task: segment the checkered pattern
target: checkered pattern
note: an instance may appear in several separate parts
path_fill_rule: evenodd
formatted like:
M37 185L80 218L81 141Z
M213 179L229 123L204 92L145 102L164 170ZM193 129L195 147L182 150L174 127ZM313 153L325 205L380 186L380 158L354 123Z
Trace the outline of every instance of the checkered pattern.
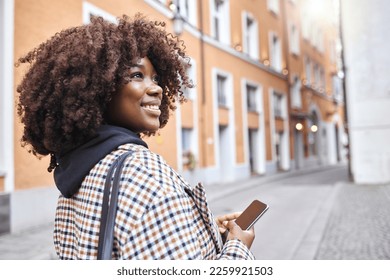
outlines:
M70 199L59 196L55 222L54 240L57 253L61 259L96 259L104 184L109 167L118 156L130 150L134 153L126 159L121 178L114 235L113 259L254 259L253 255L243 243L237 239L228 241L223 245L213 216L208 207L203 187L198 185L192 189L160 156L153 153L145 147L132 144L127 144L121 146L103 159L95 166L85 178L79 191Z

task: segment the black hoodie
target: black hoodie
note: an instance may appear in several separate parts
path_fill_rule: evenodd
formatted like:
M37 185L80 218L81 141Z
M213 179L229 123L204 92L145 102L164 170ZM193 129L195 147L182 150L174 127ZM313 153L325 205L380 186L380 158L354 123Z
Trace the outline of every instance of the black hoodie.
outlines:
M102 125L97 131L96 136L92 138L87 142L80 146L60 156L56 154L56 158L58 165L55 169L54 174L54 179L57 187L64 197L69 198L73 196L79 189L83 180L89 173L92 168L103 158L121 145L131 143L148 147L146 143L135 133L127 129L120 127L108 125Z

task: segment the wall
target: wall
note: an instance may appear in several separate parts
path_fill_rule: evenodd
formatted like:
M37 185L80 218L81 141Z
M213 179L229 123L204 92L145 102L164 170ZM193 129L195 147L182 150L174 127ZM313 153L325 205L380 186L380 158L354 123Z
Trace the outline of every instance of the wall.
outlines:
M355 183L372 184L390 182L390 147L388 143L390 138L390 85L389 74L390 57L389 53L390 41L388 35L390 20L388 16L390 12L390 2L385 0L374 0L370 1L358 0L342 0L343 29L345 52L348 107L348 117L350 124L351 167Z

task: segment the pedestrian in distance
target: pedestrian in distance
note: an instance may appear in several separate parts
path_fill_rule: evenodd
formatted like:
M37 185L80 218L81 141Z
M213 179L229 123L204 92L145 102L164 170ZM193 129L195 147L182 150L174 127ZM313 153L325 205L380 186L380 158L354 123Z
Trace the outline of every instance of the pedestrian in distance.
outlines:
M17 90L19 94L18 113L24 126L22 142L36 157L51 156L49 172L54 171L54 181L60 192L56 211L54 231L54 246L60 259L97 259L104 188L108 171L118 157L130 151L123 164L120 180L114 228L112 259L254 259L249 249L254 239L254 230L243 231L234 221L238 213L221 216L215 219L208 207L203 186L199 184L192 187L160 156L149 150L143 138L151 136L166 125L176 103L184 101L183 88L193 87L186 72L191 60L186 56L184 43L166 31L164 23L150 20L138 13L135 17L122 16L115 24L98 17L91 17L91 23L62 30L18 60L17 64L28 63L29 67ZM220 231L229 230L226 242L222 241Z

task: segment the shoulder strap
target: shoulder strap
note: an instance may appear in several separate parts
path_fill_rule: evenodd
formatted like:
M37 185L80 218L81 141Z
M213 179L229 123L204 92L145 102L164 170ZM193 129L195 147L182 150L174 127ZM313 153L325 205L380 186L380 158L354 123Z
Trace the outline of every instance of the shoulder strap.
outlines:
M114 230L117 207L119 189L120 177L124 164L125 159L132 153L131 151L123 154L118 157L113 163L108 171L106 179L105 184L102 207L101 219L99 235L98 252L97 259L111 259L112 255L114 236ZM115 174L113 180L113 181L111 180L115 169ZM112 183L111 198L110 197L110 193L111 185Z

